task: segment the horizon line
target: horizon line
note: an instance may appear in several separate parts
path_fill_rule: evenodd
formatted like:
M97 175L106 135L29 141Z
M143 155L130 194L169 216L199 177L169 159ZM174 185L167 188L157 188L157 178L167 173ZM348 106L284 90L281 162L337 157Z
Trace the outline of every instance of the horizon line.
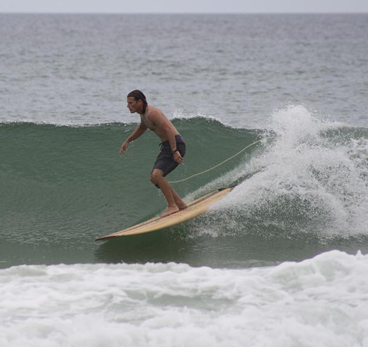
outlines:
M138 15L142 14L146 15L150 14L151 15L179 15L181 14L186 15L191 14L195 15L202 14L210 15L227 14L235 15L250 14L368 14L368 10L363 12L355 11L326 11L316 12L313 11L309 12L284 12L280 11L266 12L207 12L111 12L93 12L75 11L77 12L67 11L60 11L56 12L48 11L0 11L0 14L98 14L121 15Z

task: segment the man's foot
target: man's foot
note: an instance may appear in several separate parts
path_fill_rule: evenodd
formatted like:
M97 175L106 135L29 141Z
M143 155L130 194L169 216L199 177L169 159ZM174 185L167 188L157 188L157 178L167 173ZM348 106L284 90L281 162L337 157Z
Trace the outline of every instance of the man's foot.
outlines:
M179 211L179 209L176 205L175 207L169 207L159 216L161 217L165 217L175 213Z
M180 204L177 205L180 211L186 209L187 208L187 204L183 203L183 204L178 205Z

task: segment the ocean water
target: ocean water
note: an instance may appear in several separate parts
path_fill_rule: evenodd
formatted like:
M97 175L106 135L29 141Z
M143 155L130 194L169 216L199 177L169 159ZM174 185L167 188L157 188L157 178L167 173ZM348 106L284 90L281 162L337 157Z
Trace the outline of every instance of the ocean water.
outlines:
M10 15L0 14L0 250L0 346L7 346L302 346L368 346L368 223L368 15ZM159 149L159 139L149 131L131 145L122 159L118 154L119 146L136 127L139 118L126 110L126 94L136 88L143 90L151 104L161 108L188 142L185 163L168 176L177 191L188 201L219 188L237 184L233 191L204 215L186 223L158 232L97 243L94 239L150 218L166 208L164 198L149 181L149 174ZM185 180L226 160L247 147L244 152L214 170Z

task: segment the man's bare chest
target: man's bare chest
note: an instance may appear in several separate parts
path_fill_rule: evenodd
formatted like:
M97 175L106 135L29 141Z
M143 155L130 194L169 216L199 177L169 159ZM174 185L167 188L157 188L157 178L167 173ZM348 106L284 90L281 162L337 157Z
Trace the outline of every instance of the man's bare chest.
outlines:
M148 117L142 116L142 121L146 127L150 129L151 130L155 130L156 126L154 122L151 121Z

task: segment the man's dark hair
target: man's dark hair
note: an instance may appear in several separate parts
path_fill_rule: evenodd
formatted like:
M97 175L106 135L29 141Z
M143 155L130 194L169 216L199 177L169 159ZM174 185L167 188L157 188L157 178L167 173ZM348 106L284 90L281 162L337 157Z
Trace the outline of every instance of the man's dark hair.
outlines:
M139 90L135 90L131 92L126 96L129 97L133 97L136 101L141 100L142 100L143 104L143 113L145 112L148 104L147 103L145 95Z

